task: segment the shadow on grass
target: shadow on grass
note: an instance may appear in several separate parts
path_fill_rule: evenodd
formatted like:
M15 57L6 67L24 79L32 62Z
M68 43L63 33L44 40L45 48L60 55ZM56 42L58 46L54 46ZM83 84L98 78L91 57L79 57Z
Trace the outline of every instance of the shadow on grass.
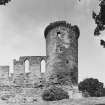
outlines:
M105 105L105 104L94 104L97 105Z

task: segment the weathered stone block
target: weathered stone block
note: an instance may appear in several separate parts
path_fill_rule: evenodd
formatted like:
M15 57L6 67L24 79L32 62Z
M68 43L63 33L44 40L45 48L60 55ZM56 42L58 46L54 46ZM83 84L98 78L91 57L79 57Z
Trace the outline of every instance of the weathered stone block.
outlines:
M2 84L6 85L7 84L8 86L9 82L9 66L0 66L0 84L4 85Z

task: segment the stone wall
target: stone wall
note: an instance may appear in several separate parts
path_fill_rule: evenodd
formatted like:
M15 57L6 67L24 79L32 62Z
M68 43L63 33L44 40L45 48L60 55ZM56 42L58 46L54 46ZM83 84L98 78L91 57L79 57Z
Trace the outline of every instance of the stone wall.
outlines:
M46 76L46 80L50 82L54 82L58 83L67 84L72 85L70 84L77 85L78 83L78 38L80 33L78 27L74 25L74 26L64 21L58 21L53 23L52 23L46 27L44 34L46 39L46 56L21 56L18 61L14 59L13 63L14 67L13 80L14 81L18 83L22 83L27 82L27 80L32 84L37 82L39 78L42 78L43 78L45 74ZM44 60L45 60L46 64L46 71L43 77L42 77L41 68L41 61ZM25 64L27 60L29 63L29 73L26 73L25 68ZM0 69L6 69L2 67L1 67ZM8 75L7 74L6 72L4 76ZM4 70L3 73L5 72ZM1 74L2 76L2 73Z
M0 66L0 85L4 84L5 86L7 84L8 86L9 78L9 66Z
M15 77L21 74L25 74L25 67L23 62L19 60L20 61L18 61L14 59L13 64L14 76Z
M41 61L44 60L46 61L46 57L44 56L21 56L19 59L19 61L14 60L14 72L13 76L14 74L13 78L15 78L12 80L16 80L16 84L19 84L19 82L21 86L22 84L20 83L29 84L33 84L38 82L38 80L39 82L42 74L41 73ZM29 61L29 71L30 72L26 73L25 68L25 62L28 61Z
M14 70L12 77L14 78L10 78L10 80L13 79L16 83L23 84L27 82L32 84L36 83L41 80L40 79L45 77L46 74L46 81L51 83L52 82L56 83L67 84L72 85L70 84L77 85L78 83L78 39L80 32L79 33L79 28L76 26L75 25L73 26L65 21L59 21L52 23L46 27L44 34L45 35L46 43L46 56L21 56L18 61L15 58L13 62ZM7 74L10 74L6 72L5 71L4 69L9 72L9 68L7 67L0 67L1 76L3 73L4 77L2 76L0 77L4 78L8 78ZM43 75L43 77L42 78L41 67L41 61L44 60L45 60L46 64L46 71ZM30 72L26 73L25 68L25 64L27 60L29 64L29 71Z
M46 57L44 56L21 56L19 60L24 63L25 63L26 60L30 61L29 62L29 70L31 74L31 75L35 76L34 75L38 77L41 77L41 61L44 59L46 62Z
M20 61L18 61L14 59L13 64L14 67L12 68L14 69L13 78L14 83L18 85L23 85L24 84L25 70L24 63L19 60Z
M9 66L0 66L0 99L2 99L9 103L13 102L14 103L33 103L39 100L40 103L42 100L42 93L46 88L50 88L53 86L55 86L61 88L65 91L67 91L71 99L72 98L80 98L81 96L80 92L78 90L78 86L77 88L78 82L78 44L79 30L77 26L72 26L71 24L67 23L64 21L58 21L53 23L52 23L46 27L44 34L45 35L46 43L46 56L21 56L19 59L19 60L14 59L13 62L13 66L14 71L11 75L11 77L9 77ZM45 73L41 72L41 64L44 59L46 64L45 66L46 70ZM28 61L28 72L26 72L27 70L25 69L26 67L27 69L26 64Z
M54 82L60 82L68 81L71 85L71 83L75 85L76 84L77 86L78 80L78 44L79 30L77 26L71 26L71 24L67 23L64 21L59 21L49 24L45 30L46 46L46 53L47 59L46 70L47 68L46 76L47 80L51 82L51 79ZM58 80L59 78L61 79L62 77L62 80ZM62 81L63 80L65 81Z

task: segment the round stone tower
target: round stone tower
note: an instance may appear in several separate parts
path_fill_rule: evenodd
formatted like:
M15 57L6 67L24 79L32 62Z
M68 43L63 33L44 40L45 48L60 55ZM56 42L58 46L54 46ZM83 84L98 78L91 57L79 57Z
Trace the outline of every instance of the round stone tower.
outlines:
M47 58L46 69L46 80L50 82L50 83L52 82L62 84L70 84L77 85L78 83L78 38L80 33L79 28L75 25L73 26L65 21L56 21L56 22L49 24L46 28L44 33L46 41L46 54Z

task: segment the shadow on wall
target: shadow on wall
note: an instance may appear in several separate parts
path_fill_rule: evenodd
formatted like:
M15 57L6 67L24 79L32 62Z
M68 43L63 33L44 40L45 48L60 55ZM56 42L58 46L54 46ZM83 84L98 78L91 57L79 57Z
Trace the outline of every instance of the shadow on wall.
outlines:
M57 73L50 76L50 81L52 84L55 83L62 85L74 85L74 86L78 84L78 71L77 67L75 67L71 70L69 71L71 72L57 72Z

